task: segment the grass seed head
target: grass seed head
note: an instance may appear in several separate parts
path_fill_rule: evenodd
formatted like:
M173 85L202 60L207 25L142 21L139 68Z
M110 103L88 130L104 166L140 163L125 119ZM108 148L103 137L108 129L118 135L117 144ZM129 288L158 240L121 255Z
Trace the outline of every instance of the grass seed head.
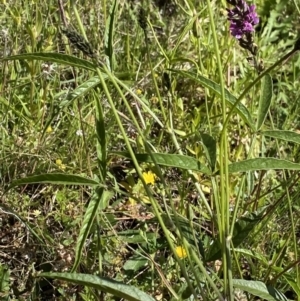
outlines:
M97 56L94 50L90 44L78 33L75 31L68 28L64 29L62 29L62 31L66 36L71 44L81 51L86 55L92 58L96 58Z

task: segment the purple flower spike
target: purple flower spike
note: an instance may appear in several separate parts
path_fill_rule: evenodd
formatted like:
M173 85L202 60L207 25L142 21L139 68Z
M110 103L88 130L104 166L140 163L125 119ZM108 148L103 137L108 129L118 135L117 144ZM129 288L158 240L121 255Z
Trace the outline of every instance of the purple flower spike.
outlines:
M234 1L227 1L231 4L234 2L235 7L231 10L228 9L228 21L229 19L231 23L230 25L230 29L231 33L235 38L240 39L245 35L247 35L252 32L254 31L254 26L258 24L259 23L259 19L255 10L257 10L256 9L255 5L250 5L250 6L243 0L238 0Z
M227 0L228 3L235 7L232 9L227 9L228 15L228 19L230 22L230 31L232 36L238 39L239 43L241 47L250 51L254 56L257 51L257 46L253 42L253 37L252 33L254 32L254 26L258 24L259 20L258 16L256 12L256 5L248 5L245 0Z

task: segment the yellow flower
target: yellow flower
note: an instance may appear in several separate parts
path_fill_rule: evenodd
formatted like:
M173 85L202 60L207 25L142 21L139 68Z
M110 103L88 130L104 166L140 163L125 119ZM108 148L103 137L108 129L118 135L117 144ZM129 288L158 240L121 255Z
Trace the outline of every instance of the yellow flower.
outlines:
M154 185L156 177L156 175L151 171L147 171L149 172L143 172L143 175L142 173L145 182L147 183L145 184L150 184Z
M182 246L177 246L175 249L176 253L179 258L183 258L187 257L187 253L184 247Z
M66 169L66 165L65 164L61 164L59 168L62 170L65 170Z
M142 90L141 89L137 89L136 92L137 95L141 95L142 94Z
M61 166L62 164L62 160L58 159L55 161L56 165Z
M53 130L51 126L48 126L46 130L46 133L51 133Z
M40 210L33 210L33 215L37 217L38 216L42 213L41 212Z
M66 169L66 165L62 163L62 160L61 159L57 159L55 162L58 167L62 170L65 170Z

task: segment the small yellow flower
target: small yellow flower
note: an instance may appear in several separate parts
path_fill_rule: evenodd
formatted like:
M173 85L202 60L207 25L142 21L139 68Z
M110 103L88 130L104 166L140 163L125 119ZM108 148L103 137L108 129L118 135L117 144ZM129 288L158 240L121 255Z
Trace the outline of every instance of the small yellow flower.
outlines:
M66 165L64 164L62 164L58 167L62 170L65 170L66 169Z
M145 182L147 183L145 184L150 184L154 185L156 177L156 175L151 171L147 171L149 172L143 172L143 175L142 173Z
M137 203L135 199L131 198L130 197L126 203L127 206L135 206Z
M65 170L66 169L66 165L62 163L62 160L60 159L58 159L55 161L56 165L60 168L58 169Z
M56 165L61 166L62 164L62 160L58 159L55 161Z
M51 133L53 130L51 126L48 126L46 130L46 133Z
M136 92L137 95L141 95L142 94L142 90L141 89L137 89Z
M183 258L187 257L187 253L184 247L182 246L177 246L175 249L176 253L179 258Z
M40 210L34 210L33 213L33 215L37 217L38 216L42 213L41 212Z

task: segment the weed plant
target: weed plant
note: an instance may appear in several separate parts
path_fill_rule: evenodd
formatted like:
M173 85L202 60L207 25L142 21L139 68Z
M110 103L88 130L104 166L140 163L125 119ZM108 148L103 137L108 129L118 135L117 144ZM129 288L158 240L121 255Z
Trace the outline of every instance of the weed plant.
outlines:
M0 169L1 188L0 217L0 300L172 300L300 300L299 241L299 57L298 22L300 11L296 1L257 0L250 4L240 0L214 1L166 0L40 1L2 0L0 7L1 29L0 132L1 146Z

